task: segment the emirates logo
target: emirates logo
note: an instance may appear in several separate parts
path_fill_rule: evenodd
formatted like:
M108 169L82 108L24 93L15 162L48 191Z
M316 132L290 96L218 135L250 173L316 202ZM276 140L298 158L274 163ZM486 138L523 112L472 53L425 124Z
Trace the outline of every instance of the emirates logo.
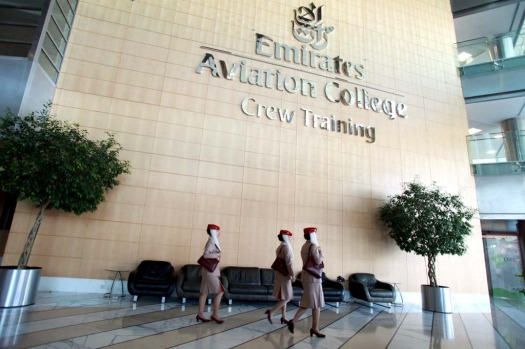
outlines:
M335 30L333 26L327 27L323 25L323 6L317 7L312 2L309 7L302 6L295 10L294 11L294 19L292 22L292 31L295 38L302 43L308 45L317 50L320 50L326 48L328 44L328 34Z

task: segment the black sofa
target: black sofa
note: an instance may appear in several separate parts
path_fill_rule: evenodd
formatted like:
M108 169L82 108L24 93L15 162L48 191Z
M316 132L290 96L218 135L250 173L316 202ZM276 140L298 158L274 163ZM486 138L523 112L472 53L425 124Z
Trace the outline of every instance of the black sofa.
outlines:
M275 271L269 268L230 266L225 268L221 272L221 281L225 289L224 297L231 305L233 300L254 301L277 301L272 295L274 284L274 275ZM303 291L300 281L296 281L293 285L294 295L294 300L299 300L302 295Z
M165 261L145 260L139 264L137 268L130 272L128 279L128 291L133 297L133 301L135 302L142 296L155 296L162 297L162 303L165 303L165 298L171 296L175 289L176 285L176 279L173 267L170 262Z
M182 267L177 274L177 278L176 287L178 297L182 299L182 303L186 303L187 298L199 298L200 294L201 276L201 266L197 264L187 264ZM211 300L212 295L207 298Z

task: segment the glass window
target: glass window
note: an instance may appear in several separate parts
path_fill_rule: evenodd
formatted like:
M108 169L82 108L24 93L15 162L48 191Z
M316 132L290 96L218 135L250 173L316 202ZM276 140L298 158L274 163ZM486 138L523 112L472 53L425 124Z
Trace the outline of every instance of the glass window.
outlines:
M58 78L58 71L53 65L44 52L41 53L39 57L39 63L44 70L51 79L56 83L56 82Z
M67 0L57 0L57 3L62 11L63 14L70 26L72 24L74 16L74 12L70 4Z
M58 48L61 54L63 55L64 53L67 41L66 41L58 27L54 21L55 20L50 20L48 28L48 32L55 44Z
M67 40L69 36L74 17L75 11L78 4L78 0L56 0L51 10L51 19L47 28L42 47L42 51L38 58L39 62L43 68L56 83L58 76L60 70L67 44Z
M69 37L70 27L65 17L60 8L56 3L54 7L53 5L52 16L61 32L62 32L67 39L68 35Z
M52 41L48 34L46 34L43 45L43 50L46 54L52 63L56 68L60 68L62 60L62 56L55 45Z
M78 4L78 0L68 0L69 3L74 12L76 12L77 4Z

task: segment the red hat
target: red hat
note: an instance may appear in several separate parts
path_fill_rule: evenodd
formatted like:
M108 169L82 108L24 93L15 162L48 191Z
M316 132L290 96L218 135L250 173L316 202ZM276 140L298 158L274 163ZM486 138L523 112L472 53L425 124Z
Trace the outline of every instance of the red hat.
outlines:
M304 234L308 234L317 232L317 228L315 227L308 227L303 229L304 233Z
M207 229L210 230L220 230L220 227L218 225L212 224L208 224Z
M290 231L286 230L280 230L279 234L282 235L293 236L293 235Z

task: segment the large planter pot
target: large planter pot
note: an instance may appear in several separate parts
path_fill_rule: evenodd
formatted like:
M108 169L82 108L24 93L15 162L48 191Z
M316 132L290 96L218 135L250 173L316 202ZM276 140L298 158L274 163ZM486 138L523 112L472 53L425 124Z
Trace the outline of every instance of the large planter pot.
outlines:
M443 286L438 286L436 287L428 285L421 285L422 303L422 309L428 311L444 313L452 313L452 302L451 291L449 287Z
M36 300L37 292L41 274L41 267L28 267L24 269L19 269L15 266L4 266L0 268L0 308L20 307L34 304Z

